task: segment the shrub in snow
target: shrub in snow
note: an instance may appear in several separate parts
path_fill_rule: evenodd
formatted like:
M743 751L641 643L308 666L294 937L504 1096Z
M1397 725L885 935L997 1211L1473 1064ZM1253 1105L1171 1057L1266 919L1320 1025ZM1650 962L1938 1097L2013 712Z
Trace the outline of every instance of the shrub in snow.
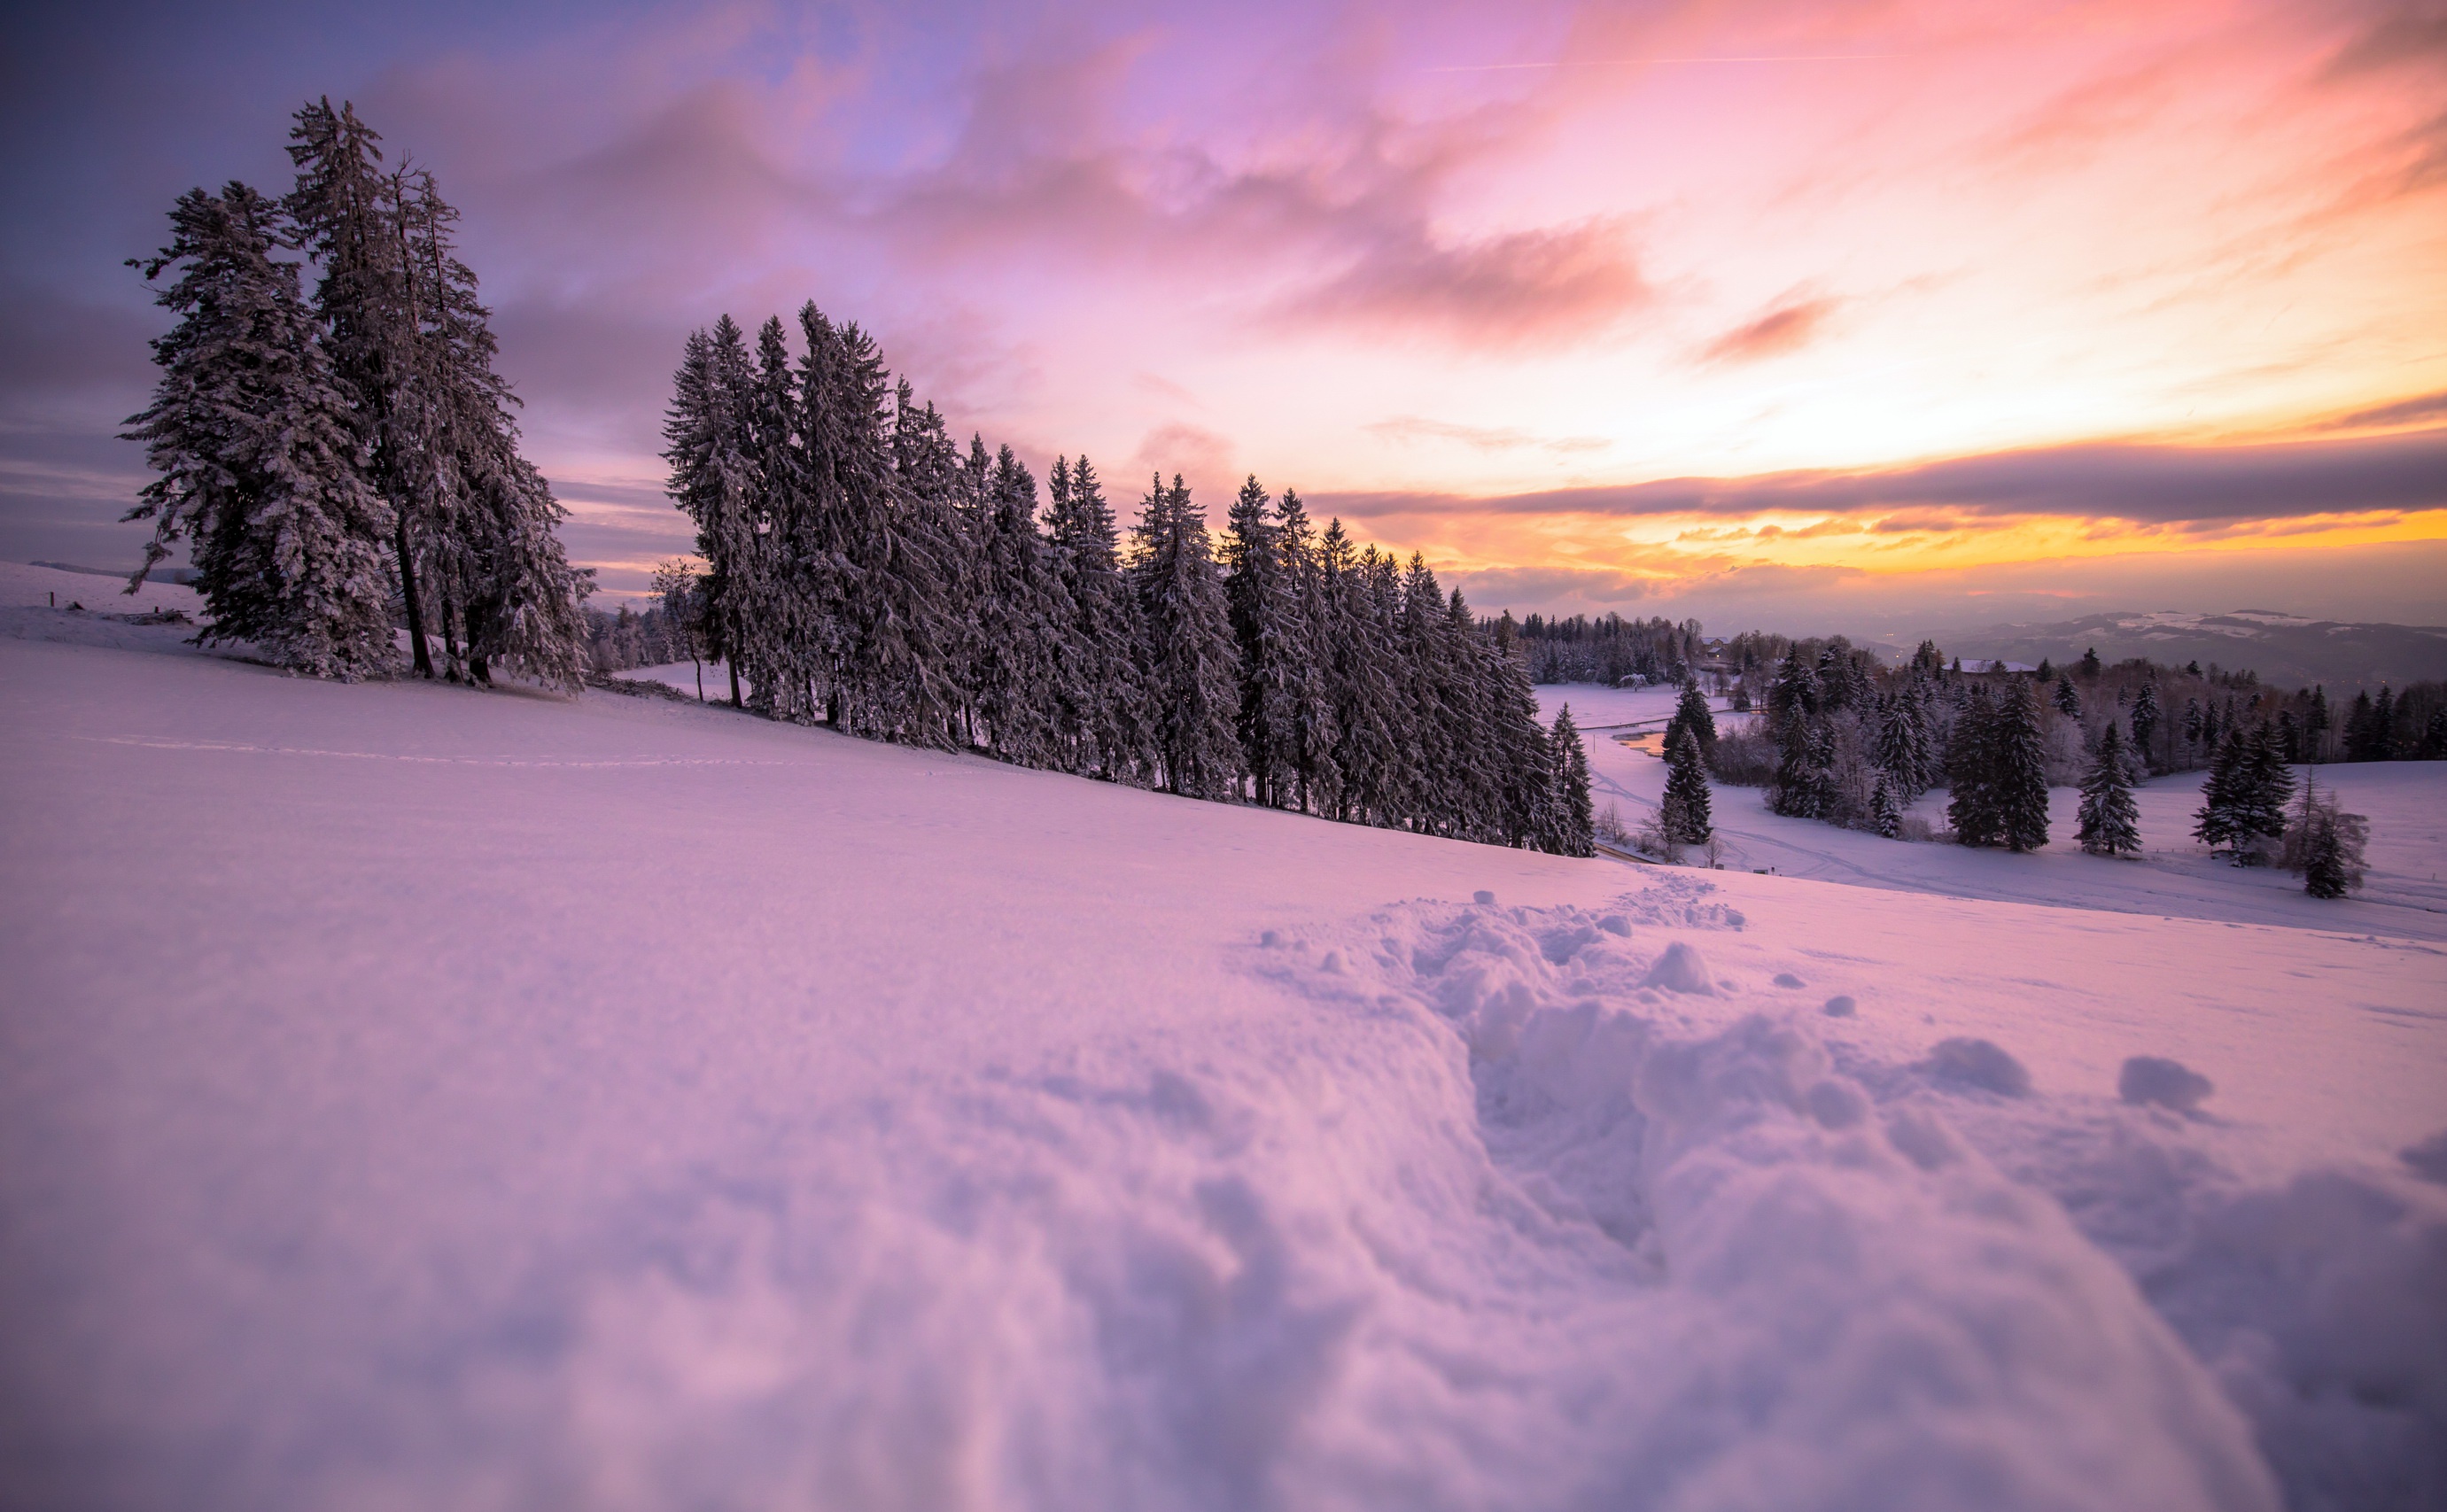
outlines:
M2118 1077L2118 1094L2125 1103L2140 1106L2158 1106L2189 1114L2215 1090L2211 1081L2172 1059L2140 1055L2125 1060Z
M1971 1087L2007 1097L2022 1097L2031 1091L2031 1081L2026 1069L2009 1053L1992 1042L1981 1038L1956 1037L1944 1040L1932 1049L1927 1065L1930 1073L1939 1080Z
M2278 852L2278 864L2305 878L2305 891L2314 898L2337 899L2362 885L2365 870L2364 850L2367 839L2366 817L2343 812L2334 793L2318 793L2315 781L2306 781L2302 802L2290 818Z

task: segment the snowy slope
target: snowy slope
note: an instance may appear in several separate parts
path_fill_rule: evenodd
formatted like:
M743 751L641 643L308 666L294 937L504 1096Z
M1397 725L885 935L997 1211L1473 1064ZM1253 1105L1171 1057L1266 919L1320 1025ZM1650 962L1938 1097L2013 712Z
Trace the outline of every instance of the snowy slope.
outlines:
M2447 1126L2441 953L2422 940L1550 859L1164 798L641 699L317 685L217 658L145 654L0 638L8 1002L0 1026L0 1483L56 1506L1653 1507L2232 1507L2419 1504L2447 1488L2447 1195L2395 1153ZM2130 1055L2172 1056L2216 1084L2199 1117L2116 1099Z

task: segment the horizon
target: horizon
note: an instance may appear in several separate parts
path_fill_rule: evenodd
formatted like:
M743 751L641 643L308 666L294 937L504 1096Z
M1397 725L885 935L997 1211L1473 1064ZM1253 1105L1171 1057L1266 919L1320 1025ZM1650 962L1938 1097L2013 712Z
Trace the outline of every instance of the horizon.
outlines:
M1846 7L1799 14L1671 8L1626 19L1555 8L1264 14L958 11L434 12L301 27L302 10L11 21L9 300L0 410L0 534L16 558L134 558L143 529L113 523L145 476L139 448L111 437L151 387L145 339L167 324L123 259L156 246L177 193L234 178L283 191L288 114L313 95L353 100L390 151L435 168L492 308L534 457L572 513L563 536L616 602L691 536L661 490L659 421L683 338L726 312L749 324L807 301L863 327L959 432L1008 443L1041 475L1055 455L1092 455L1128 512L1146 471L1183 472L1211 516L1246 473L1394 551L1419 551L1483 613L1619 614L1874 641L2119 613L2268 611L2351 623L2447 623L2447 309L2436 93L2447 35L2407 11L2159 6L1960 17Z

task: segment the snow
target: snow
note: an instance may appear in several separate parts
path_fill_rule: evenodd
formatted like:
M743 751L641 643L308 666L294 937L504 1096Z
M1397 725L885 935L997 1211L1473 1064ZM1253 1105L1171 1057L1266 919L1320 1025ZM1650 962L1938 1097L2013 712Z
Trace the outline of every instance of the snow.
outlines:
M689 703L309 682L230 660L61 642L178 633L43 612L0 637L4 1007L0 1011L0 1473L26 1501L62 1506L1574 1507L2419 1507L2447 1491L2447 1192L2398 1153L2447 1135L2447 1011L2438 947L2403 904L2300 916L2227 879L2102 862L2133 907L2069 906L2064 861L1759 829L1735 789L1717 796L1786 876L1584 862L1354 828L851 741ZM2172 1061L2214 1086L2189 1112L2119 1091L2135 1056ZM1570 690L1584 723L1670 707L1672 690ZM1660 764L1598 737L1600 771L1628 798ZM2437 826L2390 852L2391 878L2438 864Z
M2134 790L2144 851L2138 859L2109 860L2082 855L2075 843L2079 794L2071 786L2051 790L2051 845L2032 855L1903 842L1766 811L1761 789L1717 784L1712 806L1715 823L1727 841L1724 866L1870 887L2076 908L2370 933L2447 943L2447 763L2384 763L2298 768L2372 822L2365 889L2346 901L2323 901L2304 895L2299 878L2271 869L2238 869L2210 856L2191 837L2206 771L2153 778ZM1641 739L1670 719L1677 694L1670 689L1622 690L1573 685L1538 690L1545 714L1568 702L1576 721L1599 727L1590 742L1595 804L1614 803L1630 828L1661 802L1665 775L1660 739ZM1905 812L1944 829L1946 793L1942 788L1922 797ZM1717 701L1718 726L1750 717L1727 713Z

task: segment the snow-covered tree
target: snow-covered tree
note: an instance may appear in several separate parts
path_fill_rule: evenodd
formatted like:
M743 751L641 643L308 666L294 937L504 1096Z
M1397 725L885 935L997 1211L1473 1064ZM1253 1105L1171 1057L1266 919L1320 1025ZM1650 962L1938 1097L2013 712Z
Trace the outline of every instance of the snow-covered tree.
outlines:
M2127 748L2115 725L2111 721L2104 728L2081 789L2077 835L2081 849L2088 854L2110 857L2138 852L2140 846L2137 824L2137 807L2133 797Z
M2134 698L2129 718L2133 745L2148 768L2157 769L2152 752L2153 739L2162 721L2163 714L2154 681L2143 682Z
M1546 741L1552 757L1552 801L1556 817L1550 847L1555 854L1583 858L1594 856L1594 819L1589 789L1590 770L1583 739L1565 706L1560 707Z
M243 183L233 182L218 196L191 190L172 211L172 240L142 267L149 280L175 265L180 274L156 299L181 318L152 346L161 374L149 407L130 420L126 438L143 443L157 476L125 519L154 520L156 533L130 590L181 539L186 539L211 620L203 638L253 640L285 667L318 676L354 678L387 671L394 659L387 606L389 579L378 542L393 521L365 475L365 445L299 291L297 266L273 256L278 232L277 207Z
M2045 748L2035 685L2015 682L2001 694L1997 710L1993 780L2002 841L2013 852L2022 853L2048 843L2048 790Z
M1704 759L1696 727L1683 723L1669 735L1665 756L1669 771L1661 804L1661 825L1668 839L1690 844L1705 843L1713 830L1710 794Z
M1902 806L1896 796L1896 784L1890 773L1881 770L1877 778L1871 800L1871 822L1874 832L1887 839L1900 839L1902 834Z
M2004 821L1996 784L1997 717L1985 688L1972 687L1955 719L1945 756L1949 784L1948 822L1961 844L1986 848L2004 841Z
M1667 748L1671 750L1675 730L1687 728L1695 733L1703 758L1712 758L1716 747L1717 734L1711 710L1695 676L1686 671L1679 690L1676 711L1669 722L1666 733Z
M1151 731L1166 790L1188 796L1224 799L1235 790L1242 767L1238 731L1239 661L1209 532L1179 474L1168 488L1158 476L1142 505L1142 519L1133 531L1130 576L1140 609L1140 668L1149 700Z
M1239 652L1240 680L1238 728L1254 802L1280 807L1299 795L1298 697L1307 636L1300 620L1301 602L1283 558L1270 496L1253 475L1246 479L1230 510L1221 556L1227 572L1224 585Z

